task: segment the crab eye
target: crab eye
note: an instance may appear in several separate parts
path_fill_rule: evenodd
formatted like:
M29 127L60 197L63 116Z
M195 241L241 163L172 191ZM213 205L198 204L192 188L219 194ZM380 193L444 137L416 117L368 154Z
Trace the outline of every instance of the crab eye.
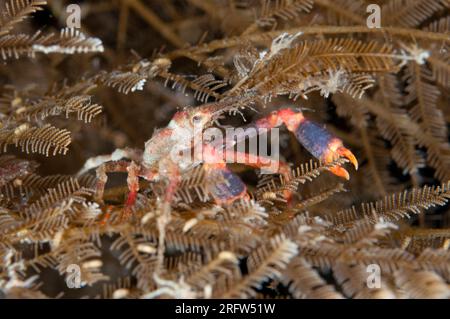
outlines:
M199 115L194 115L192 118L193 123L200 123L202 119L203 118Z

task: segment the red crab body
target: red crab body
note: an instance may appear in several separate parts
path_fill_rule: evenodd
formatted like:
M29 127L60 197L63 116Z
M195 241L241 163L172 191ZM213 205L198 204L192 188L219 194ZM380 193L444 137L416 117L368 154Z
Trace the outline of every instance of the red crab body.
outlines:
M209 144L203 140L202 134L205 128L211 127L213 123L224 110L228 104L218 103L206 104L196 108L188 108L176 113L166 128L158 130L154 133L150 140L146 142L144 151L140 165L130 162L102 163L97 170L99 180L97 193L101 201L108 171L128 171L127 183L130 191L126 203L126 211L130 211L135 202L139 187L138 178L142 177L150 181L165 179L169 181L164 197L165 202L170 203L176 190L179 181L184 171L188 170L200 164L208 171L215 174L216 182L210 191L218 204L226 204L247 196L246 187L239 177L230 171L226 165L226 158L235 150L219 145ZM350 160L357 170L359 164L351 151L344 147L342 141L332 135L323 127L305 118L301 112L287 107L273 112L267 116L248 126L258 129L271 129L284 125L294 134L299 142L314 156L325 163L330 163L342 156ZM246 164L256 167L262 167L268 161L252 154L241 154L247 160ZM350 174L340 166L334 166L329 169L333 174L348 179ZM288 164L277 161L278 170L272 173L288 174ZM231 141L233 146L236 141ZM100 161L105 162L105 157ZM127 156L126 151L123 156Z

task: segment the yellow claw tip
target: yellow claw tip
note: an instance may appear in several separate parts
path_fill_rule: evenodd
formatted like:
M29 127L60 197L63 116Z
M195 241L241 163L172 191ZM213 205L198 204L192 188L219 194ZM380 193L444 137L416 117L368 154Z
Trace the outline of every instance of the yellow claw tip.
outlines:
M352 161L352 159L350 159L350 160L353 165L354 165L356 171L357 170L358 170L359 165L358 167L358 162L356 158L354 156Z
M348 171L340 166L334 166L330 168L329 167L329 171L335 175L343 178L347 180L351 179L349 174Z
M356 158L352 152L348 149L344 147L341 147L338 151L339 155L340 155L346 158L352 163L355 168L355 170L358 170L358 162Z
M347 180L351 179L350 178L350 176L348 172L344 169L342 169L346 172L340 177L342 177Z

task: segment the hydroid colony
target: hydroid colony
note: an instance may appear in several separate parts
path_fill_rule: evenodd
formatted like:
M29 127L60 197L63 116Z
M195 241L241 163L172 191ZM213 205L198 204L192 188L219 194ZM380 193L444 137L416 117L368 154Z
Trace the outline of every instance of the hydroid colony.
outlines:
M251 298L255 297L318 298L444 298L450 297L449 212L450 183L449 106L450 67L448 54L450 22L448 0L401 0L379 1L284 0L82 1L81 29L66 28L68 1L0 0L0 125L0 194L0 290L3 297L206 298ZM281 158L292 166L288 175L263 175L248 166L228 165L245 182L249 197L218 205L213 199L214 174L201 165L183 173L170 202L162 201L168 185L167 177L154 182L142 179L131 213L124 218L128 191L126 174L111 174L103 193L98 193L98 177L92 159L120 159L125 152L136 163L141 163L145 144L155 129L165 127L178 108L216 102L232 104L218 121L221 127L242 126L284 107L301 108L304 114L344 141L359 161L359 171L350 170L343 158L327 164L313 159L288 130L281 129L280 146ZM367 28L367 6L375 1L381 8L381 28ZM329 168L338 165L349 169L349 181L330 174ZM368 282L370 270L379 267L382 277Z

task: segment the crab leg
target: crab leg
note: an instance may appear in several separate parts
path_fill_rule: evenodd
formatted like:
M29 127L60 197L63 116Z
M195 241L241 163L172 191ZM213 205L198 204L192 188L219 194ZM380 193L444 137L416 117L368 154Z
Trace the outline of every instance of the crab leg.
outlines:
M127 179L127 183L129 191L125 204L124 213L122 217L127 220L130 216L132 211L132 207L133 207L136 201L137 196L139 189L139 166L137 165L133 162L132 162L128 165L127 170L128 174Z
M354 166L358 170L358 163L356 158L350 150L344 147L343 142L338 138L329 133L326 129L307 119L303 116L302 112L293 110L289 108L273 111L268 117L257 120L255 124L256 128L265 128L269 129L280 126L284 124L288 130L294 133L298 141L314 156L325 163L330 163L341 157L346 157ZM336 175L349 180L349 173L343 168L339 166L332 166L329 170Z
M118 161L126 159L130 159L134 160L138 162L142 161L142 151L128 148L123 149L116 149L113 153L106 155L101 155L89 158L85 163L83 167L78 171L77 176L80 176L84 174L88 171L92 169L96 168L108 162L114 161Z
M157 219L158 239L157 262L155 272L159 273L163 267L164 259L165 245L166 227L170 221L171 217L171 204L174 196L176 192L178 186L180 182L180 173L178 167L173 163L169 161L167 168L168 172L171 172L167 175L168 179L168 184L165 190L161 207L161 214Z
M131 214L132 208L136 200L139 189L139 166L132 162L128 162L123 160L121 161L107 162L100 165L96 170L97 178L95 197L98 202L103 202L104 192L105 186L107 182L108 178L107 173L116 172L128 172L127 183L129 191L127 198L125 202L125 206L123 216L124 218L128 218Z
M228 163L232 158L232 162L242 164L256 168L264 168L268 170L272 173L280 173L284 175L288 175L290 170L289 165L283 161L279 160L274 160L268 157L261 156L253 154L236 151L229 149L223 150L224 158Z
M139 177L142 177L148 180L151 180L156 177L156 173L144 167L141 167L132 161L130 162L121 160L119 161L107 162L100 165L96 171L97 179L95 197L98 202L103 202L104 191L108 178L107 173L117 172L128 173L127 178L127 184L129 192L125 201L125 205L122 218L126 219L131 215L132 209L136 201L137 195L139 191Z
M107 182L108 178L107 173L112 172L127 172L127 169L130 163L126 161L116 161L112 162L107 162L100 164L96 170L97 179L95 197L96 201L103 202L104 192L105 186Z
M230 171L227 167L223 155L214 147L210 145L203 145L202 153L204 165L203 166L210 174L214 181L211 185L211 189L210 190L216 203L220 205L223 204L229 204L240 198L248 198L247 190L246 186L237 175Z
M226 166L226 160L233 159L235 163L237 158L243 159L242 164L258 168L265 168L274 173L280 173L288 177L290 170L289 165L282 161L275 161L269 158L247 153L238 152L228 149L223 150L223 152L219 149L209 145L203 145L203 152L204 168L209 171L214 181L211 191L217 204L228 204L240 198L248 198L246 186L237 175L230 171ZM286 199L290 199L293 195L290 193L286 193Z

